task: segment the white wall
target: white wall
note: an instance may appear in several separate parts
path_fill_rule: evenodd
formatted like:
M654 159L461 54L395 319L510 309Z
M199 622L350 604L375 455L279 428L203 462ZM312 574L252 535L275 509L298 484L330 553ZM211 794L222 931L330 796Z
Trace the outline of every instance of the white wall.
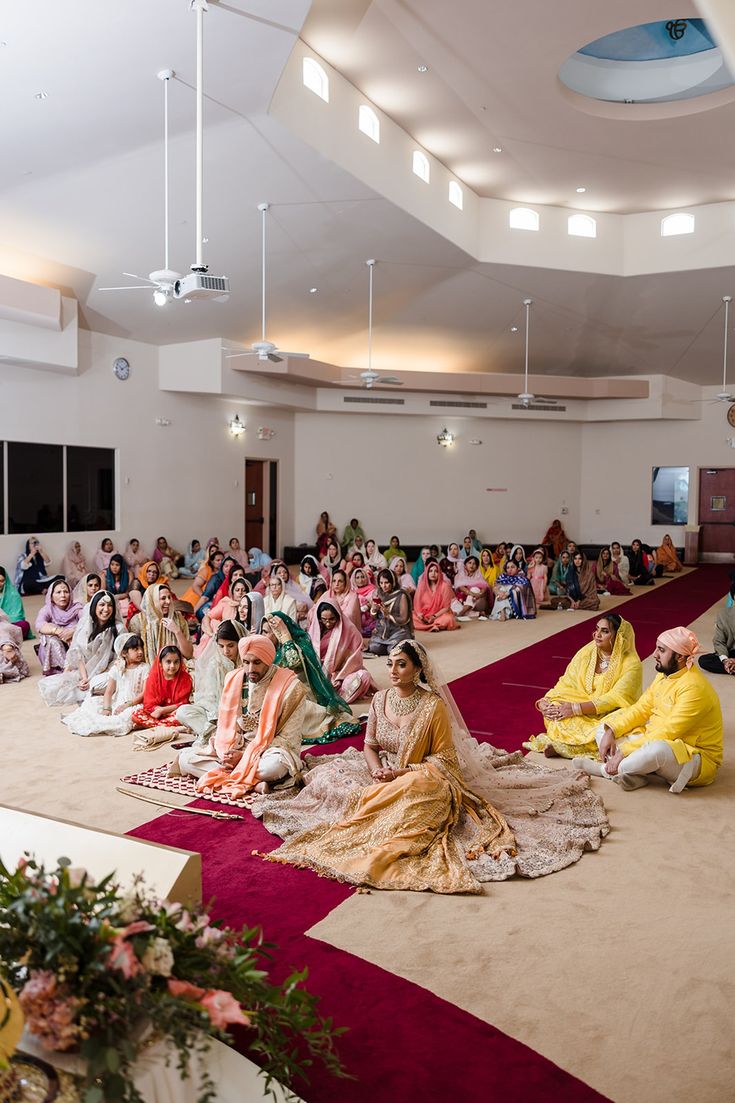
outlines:
M482 538L492 540L510 538L527 542L538 541L566 503L570 513L563 519L571 535L579 533L581 428L578 424L524 423L450 417L445 424L459 436L456 446L446 449L437 445L436 436L444 423L435 418L371 414L298 414L295 423L296 473L295 529L298 542L312 542L319 513L326 508L340 529L353 515L359 517L368 536L384 545L395 532L405 544L459 539L473 526ZM483 441L481 446L469 446L472 437Z
M157 535L165 534L173 545L183 550L192 536L203 540L215 533L225 540L234 535L244 541L244 457L280 460L281 529L280 544L293 541L293 417L289 411L256 407L219 398L162 392L158 388L158 348L137 342L82 331L80 335L80 374L72 378L5 364L0 365L0 439L118 448L118 528L112 535L117 548L136 535L149 550ZM24 537L0 535L0 564L13 568ZM39 534L57 566L70 537L64 534ZM115 356L126 356L131 364L131 378L123 384L115 379L110 367ZM228 432L227 422L237 411L249 430L236 442ZM102 534L85 533L78 536L90 556L99 545ZM256 440L256 426L266 424L278 432L271 442ZM171 420L168 428L155 425L157 416Z

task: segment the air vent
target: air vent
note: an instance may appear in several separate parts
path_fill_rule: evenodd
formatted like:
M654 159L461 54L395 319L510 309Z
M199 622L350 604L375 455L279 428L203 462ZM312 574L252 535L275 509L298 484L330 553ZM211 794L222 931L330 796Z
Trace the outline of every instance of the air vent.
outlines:
M429 405L437 408L488 409L488 403L479 401L439 400L430 400Z
M343 396L343 403L364 404L380 404L401 405L405 405L405 400L400 398L377 397L367 396L362 397L352 396Z
M536 403L530 403L527 405L520 403L513 403L510 409L517 410L531 410L556 413L566 412L567 407L562 405L552 405Z

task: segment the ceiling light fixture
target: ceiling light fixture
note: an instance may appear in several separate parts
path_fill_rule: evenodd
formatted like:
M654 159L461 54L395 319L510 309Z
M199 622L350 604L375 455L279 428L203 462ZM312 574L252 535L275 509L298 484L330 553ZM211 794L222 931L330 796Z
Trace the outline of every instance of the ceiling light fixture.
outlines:
M312 287L308 290L310 294L315 294L319 291L317 287Z
M437 444L446 448L452 446L455 440L455 436L445 427L437 436Z
M167 292L161 288L157 288L153 294L153 301L156 306L160 307L164 307L168 304L169 296Z
M239 438L246 430L245 424L239 419L239 415L236 414L229 422L229 431L234 438Z
M424 73L428 71L428 66L424 64L421 64L417 66L417 71L421 73Z
M495 146L494 148L493 146L493 151L495 154L499 154L503 152L503 148L499 146Z
M49 94L44 91L39 91L39 92L33 95L36 100L46 100Z
M512 327L511 325L511 332L514 333L518 332L518 327L517 325L513 325Z
M575 189L577 194L582 194L586 192L586 187L580 186Z

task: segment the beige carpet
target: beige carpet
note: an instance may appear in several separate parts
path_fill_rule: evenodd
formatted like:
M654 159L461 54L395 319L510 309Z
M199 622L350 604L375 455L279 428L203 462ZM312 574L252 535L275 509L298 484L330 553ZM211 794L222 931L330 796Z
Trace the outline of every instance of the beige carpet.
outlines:
M734 772L731 760L735 679L712 679L721 695L726 719L726 762L714 787L674 797L661 787L622 794L613 783L595 781L609 809L613 829L598 853L586 855L572 868L535 882L519 880L490 886L484 896L469 899L405 893L355 894L310 933L416 982L523 1041L618 1103L677 1103L692 1099L705 1103L735 1099L729 1014L735 991L735 968L729 940L733 927L731 900ZM147 753L132 751L132 738L76 738L59 722L60 710L47 709L38 697L38 664L30 644L23 645L35 676L18 685L0 686L0 727L4 762L0 798L3 803L122 832L156 816L156 808L115 792L119 777L169 760L170 747ZM459 632L425 640L448 680L491 662L596 614L546 613L533 623L469 623ZM703 641L711 640L714 608L692 626ZM384 660L376 659L369 666L378 683L386 685ZM26 607L33 620L41 601L31 598ZM163 792L162 799L174 803L178 798Z

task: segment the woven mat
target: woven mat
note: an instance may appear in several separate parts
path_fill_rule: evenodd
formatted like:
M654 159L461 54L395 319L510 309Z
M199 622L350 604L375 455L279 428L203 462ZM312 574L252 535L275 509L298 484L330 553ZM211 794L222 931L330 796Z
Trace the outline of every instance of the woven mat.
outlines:
M168 765L164 764L141 772L122 777L121 782L129 784L173 793L186 797L190 800L201 799L214 803L244 808L250 807L253 797L234 798L227 795L210 795L204 797L196 791L196 779L190 776L168 776Z

